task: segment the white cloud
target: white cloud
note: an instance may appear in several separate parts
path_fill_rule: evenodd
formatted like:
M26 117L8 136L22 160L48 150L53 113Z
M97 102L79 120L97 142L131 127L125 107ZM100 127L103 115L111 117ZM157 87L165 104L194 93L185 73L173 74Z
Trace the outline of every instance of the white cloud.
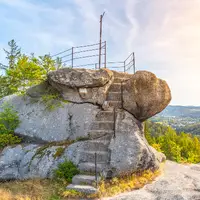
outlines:
M6 5L6 8L0 6L0 23L4 28L2 33L4 39L0 38L0 44L5 46L8 40L15 38L26 53L34 52L37 54L42 54L50 52L55 53L73 46L90 43L98 42L99 34L99 15L104 11L106 11L103 24L103 39L107 39L108 51L108 60L112 61L114 60L119 61L124 60L129 53L135 50L137 69L145 69L154 72L157 76L167 80L172 90L173 104L187 104L200 105L200 86L199 81L200 69L199 65L200 41L200 28L199 24L200 14L200 0L180 0L167 1L163 0L123 0L94 0L57 1L52 0L45 3L40 1L10 0L0 0L0 5ZM2 59L2 52L0 52L0 59ZM51 2L57 3L54 6Z

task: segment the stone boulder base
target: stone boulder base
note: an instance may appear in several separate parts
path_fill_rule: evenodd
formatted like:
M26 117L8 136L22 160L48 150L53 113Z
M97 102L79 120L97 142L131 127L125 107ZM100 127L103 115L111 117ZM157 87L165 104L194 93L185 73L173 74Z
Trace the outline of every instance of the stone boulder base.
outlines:
M167 84L164 80L158 79L153 73L145 71L138 71L126 82L124 83L123 88L123 107L132 114L140 121L144 121L149 118L162 111L169 103L171 99L171 93L169 88Z
M144 136L142 123L140 122L127 112L121 110L117 115L116 126L116 130L115 137L111 141L109 148L111 153L111 169L114 169L114 174L121 174L129 172L135 172L139 170L153 169L157 169L159 166L158 158L157 157L156 150L153 151L149 146ZM165 160L165 155L158 155L162 157L161 162Z
M106 99L107 94L108 90L114 79L112 71L105 69L96 70L82 69L78 69L65 68L54 71L48 73L48 82L56 89L60 92L63 98L64 99L72 102L79 103L87 102L90 103L102 105Z
M0 155L0 180L21 180L35 178L51 178L53 175L53 171L57 168L58 164L64 162L66 157L65 152L59 157L55 156L58 148L66 148L63 146L54 146L46 148L42 150L38 151L41 147L44 148L40 145L34 144L23 146L25 145L18 145L15 147L6 147L2 152Z
M14 106L15 109L18 113L21 122L19 126L15 131L15 133L23 137L27 137L35 141L40 142L44 141L47 142L67 140L73 140L79 137L87 137L90 126L96 115L99 111L98 107L94 105L85 103L86 104L79 104L67 103L61 102L62 106L57 108L52 111L48 110L45 104L28 96L23 96L11 95L4 98L0 100L0 106L5 102L7 102Z

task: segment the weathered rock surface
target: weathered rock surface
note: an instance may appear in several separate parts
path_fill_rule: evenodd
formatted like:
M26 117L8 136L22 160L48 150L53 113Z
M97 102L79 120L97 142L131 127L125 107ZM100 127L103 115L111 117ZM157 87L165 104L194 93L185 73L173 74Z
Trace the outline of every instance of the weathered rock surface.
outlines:
M91 172L95 172L95 151L97 154L97 171L101 173L106 177L139 170L152 169L157 169L160 163L166 159L165 156L149 146L144 136L142 121L161 111L169 102L171 98L170 91L166 83L149 72L138 72L132 75L118 73L107 70L101 70L97 71L82 69L62 69L48 73L48 81L27 90L27 96L22 96L12 95L0 99L0 106L5 102L12 104L15 108L19 115L21 122L15 133L23 137L25 142L27 142L26 137L34 144L26 145L19 145L5 148L0 155L0 180L39 178L51 178L53 169L60 163L64 161L65 158L72 161L82 171ZM39 151L42 142L47 142L69 140L75 140L80 137L87 137L87 140L74 143L65 148L64 152L58 159L54 156L57 150L58 146L52 146ZM70 101L70 103L61 102L63 106L50 111L42 100L43 95L58 93L66 100ZM124 81L123 102L123 106L126 110L117 108L122 108L121 88ZM113 108L116 107L116 122ZM115 138L113 135L114 129L115 124ZM93 104L100 104L102 108Z
M117 112L115 137L111 141L109 148L111 152L111 168L116 170L116 174L118 174L130 171L134 172L138 170L143 170L151 168L153 169L157 169L159 165L156 155L149 146L144 136L142 123L135 119L132 115L125 111L121 110L118 114ZM164 155L162 160L164 160Z
M51 178L53 174L53 169L57 168L58 164L64 161L66 157L66 153L65 152L60 156L55 156L58 148L66 148L63 146L53 146L42 149L44 147L43 146L35 144L32 144L28 145L18 145L15 147L6 147L2 152L0 156L0 180L14 180L19 179L19 180L35 178Z
M171 93L169 88L167 84L164 80L158 79L153 73L145 71L138 71L127 81L124 83L123 88L123 105L124 109L125 109L134 115L138 120L143 121L149 118L162 111L169 103L171 99Z
M98 70L82 69L64 68L58 70L49 72L48 75L48 80L59 84L68 86L73 88L73 87L77 88L94 87L99 87L103 86L107 83L108 83L111 78L113 75L113 73L109 70L102 69Z
M195 165L193 164L189 165L185 165L174 163L176 162L167 161L164 168L163 174L156 179L153 183L149 184L148 184L141 189L126 193L121 194L115 197L107 198L103 198L106 200L148 200L199 200L200 198L200 165Z
M49 72L48 77L48 82L56 89L60 92L63 98L64 99L72 102L79 103L87 102L90 103L102 105L106 99L107 93L109 88L112 83L114 78L113 76L113 72L109 70L103 69L97 70L99 71L94 70L82 69L77 69L63 68L65 69L60 69L56 71Z
M52 111L50 111L46 108L45 104L37 101L36 102L31 98L27 96L25 97L15 95L11 95L4 98L0 100L0 104L1 106L4 102L8 102L14 106L17 111L21 121L19 127L15 130L16 134L20 134L22 136L27 136L35 139L39 141L45 141L49 142L53 141L72 140L81 137L87 136L90 125L95 118L96 114L99 112L99 108L97 106L90 104L83 104L63 103L63 106L56 109Z

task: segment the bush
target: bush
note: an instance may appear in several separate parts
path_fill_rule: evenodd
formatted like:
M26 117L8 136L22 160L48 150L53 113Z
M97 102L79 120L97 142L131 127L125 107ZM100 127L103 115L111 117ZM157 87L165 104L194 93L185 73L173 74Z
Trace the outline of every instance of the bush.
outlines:
M1 107L3 110L4 111L0 112L0 134L9 134L13 133L15 129L16 129L20 122L17 112L14 110L13 106L9 105L8 103L4 103Z
M21 139L19 137L15 136L12 134L0 134L0 149L5 147L9 145L17 144L21 142Z
M54 171L54 177L59 180L65 180L69 183L73 182L72 181L73 176L75 176L75 175L80 173L76 166L70 161L65 160L64 162L59 164L57 169L55 170Z

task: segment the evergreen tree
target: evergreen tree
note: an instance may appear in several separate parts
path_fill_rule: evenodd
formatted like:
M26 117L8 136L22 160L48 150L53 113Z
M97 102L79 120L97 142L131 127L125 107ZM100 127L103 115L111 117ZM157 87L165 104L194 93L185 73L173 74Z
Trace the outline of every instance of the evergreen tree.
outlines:
M19 48L13 38L12 40L8 42L9 50L5 50L4 48L4 50L7 56L6 55L6 59L7 59L9 64L8 67L9 69L13 69L15 66L15 64L17 60L17 58L19 58L21 54L21 48ZM5 68L5 65L4 66Z

